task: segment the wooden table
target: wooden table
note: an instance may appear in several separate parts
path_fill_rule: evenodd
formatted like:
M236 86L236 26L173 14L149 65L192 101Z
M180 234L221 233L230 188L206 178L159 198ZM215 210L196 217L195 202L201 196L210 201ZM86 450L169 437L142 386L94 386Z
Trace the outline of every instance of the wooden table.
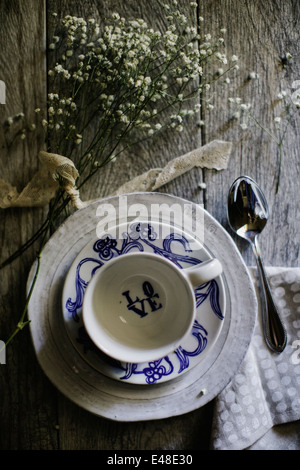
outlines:
M270 206L270 219L261 238L261 248L266 265L281 266L297 266L299 261L299 115L293 115L287 127L282 147L282 162L279 189L275 190L279 167L279 146L260 125L252 124L243 130L229 108L228 99L234 92L246 103L251 102L253 114L264 128L275 131L274 119L284 109L277 95L284 90L290 96L300 85L294 81L300 80L299 51L300 6L298 0L252 0L204 0L199 3L199 14L204 17L203 27L207 33L217 33L222 27L227 29L225 47L229 57L234 54L239 57L239 71L229 85L213 97L214 111L208 116L199 116L178 136L169 135L140 146L135 154L128 152L116 163L108 165L81 194L84 200L108 195L129 179L153 167L161 167L171 159L217 138L233 142L233 147L228 168L223 171L196 168L163 187L162 191L200 203L227 229L226 206L228 189L235 178L244 173L252 177L263 187ZM0 448L9 450L50 449L167 450L208 449L209 443L213 403L188 414L157 421L129 423L120 423L97 417L78 407L59 393L46 377L37 362L30 338L29 330L26 326L6 349L6 364L1 366L1 409ZM95 18L100 21L111 11L119 11L124 17L137 16L161 26L162 18L154 18L150 1L92 0L88 2L73 0L27 0L12 0L0 3L0 41L1 45L0 66L0 79L6 83L6 104L0 104L1 124L10 116L23 112L33 119L35 107L45 107L47 96L47 69L51 64L45 49L46 39L53 34L53 11L61 17L67 14ZM0 339L6 340L15 328L24 306L26 279L38 247L37 243L10 265L1 270L1 282ZM37 152L43 148L44 137L41 132L28 139L18 139L10 146L1 126L0 149L0 177L21 190L28 182L38 167ZM1 262L30 237L42 222L47 212L46 208L0 208ZM252 265L254 261L248 244L237 241L248 265ZM200 118L205 120L205 126L198 126ZM205 183L205 189L199 188L199 183ZM179 3L189 6L188 0Z

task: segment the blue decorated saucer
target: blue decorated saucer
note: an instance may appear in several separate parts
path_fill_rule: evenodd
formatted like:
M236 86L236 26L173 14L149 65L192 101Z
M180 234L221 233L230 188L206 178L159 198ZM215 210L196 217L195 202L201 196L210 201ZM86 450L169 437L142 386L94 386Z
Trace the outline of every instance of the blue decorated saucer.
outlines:
M144 363L125 363L116 361L107 356L96 347L87 334L83 325L82 316L82 303L85 290L93 274L111 259L133 251L145 251L154 253L167 258L181 268L198 264L213 256L205 245L181 229L173 228L169 230L167 225L156 222L140 221L136 222L119 224L113 235L105 233L97 238L92 240L82 249L73 262L67 274L64 285L62 299L63 320L70 339L74 347L85 361L102 374L113 379L127 383L143 385L160 383L168 381L182 375L205 359L214 345L221 331L225 314L225 290L223 280L221 276L196 288L195 293L197 309L196 318L190 335L179 348L167 356L155 361ZM158 236L163 232L165 236ZM162 231L162 225L166 230Z

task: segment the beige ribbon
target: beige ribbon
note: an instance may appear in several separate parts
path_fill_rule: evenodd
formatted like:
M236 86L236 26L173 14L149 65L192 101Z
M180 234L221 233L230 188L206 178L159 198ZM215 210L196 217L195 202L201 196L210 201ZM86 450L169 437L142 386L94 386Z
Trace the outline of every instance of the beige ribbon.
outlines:
M41 163L41 167L34 175L32 179L19 194L17 189L4 180L0 179L0 208L4 209L11 207L42 207L48 204L50 200L54 197L59 186L58 179L60 179L62 185L66 192L70 197L72 205L77 209L83 208L91 201L81 202L79 191L76 187L76 180L79 174L74 164L69 158L56 154L40 151L38 156ZM208 144L183 155L173 159L163 168L154 168L134 178L125 184L121 186L111 195L115 195L136 192L141 192L154 191L158 189L162 186L195 167L214 169L219 171L227 168L232 145L230 142L215 140Z
M0 179L0 208L19 207L42 207L48 204L50 200L54 197L59 186L58 179L61 178L63 187L71 199L72 204L75 208L79 209L87 205L81 201L79 193L75 183L79 174L74 164L69 158L56 154L40 151L38 156L41 163L41 167L34 175L31 180L19 194L17 189L4 180Z
M81 201L79 191L76 187L76 179L80 176L73 162L69 158L56 154L49 153L44 151L39 151L39 158L42 163L48 170L53 180L56 181L61 177L63 182L62 185L66 192L70 197L72 205L76 208L79 209L87 205Z
M202 147L195 149L188 153L173 159L163 168L154 168L138 176L121 186L112 195L131 193L132 192L139 192L154 191L195 167L214 169L219 171L227 168L232 146L230 142L215 140Z

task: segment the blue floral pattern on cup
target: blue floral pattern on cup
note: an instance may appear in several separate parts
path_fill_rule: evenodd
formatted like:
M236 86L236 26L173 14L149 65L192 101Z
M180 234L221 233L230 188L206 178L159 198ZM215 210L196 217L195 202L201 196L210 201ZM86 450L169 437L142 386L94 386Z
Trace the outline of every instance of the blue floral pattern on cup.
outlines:
M131 225L128 232L122 234L123 238L119 241L109 236L96 240L93 246L95 257L87 257L82 259L76 267L75 284L76 296L74 300L68 298L65 306L71 318L74 322L80 323L80 315L84 293L88 283L79 273L84 265L90 266L90 277L108 261L113 258L132 251L142 251L149 250L168 259L181 268L184 263L192 265L199 264L200 260L190 255L191 251L188 240L183 236L176 233L172 233L165 237L161 246L154 244L157 236L151 224L138 222ZM180 346L176 349L174 357L178 363L174 364L174 358L167 356L158 360L143 364L122 363L107 356L98 349L89 338L83 326L78 325L78 335L77 342L82 346L84 354L90 351L95 354L120 371L120 379L125 381L134 375L139 374L143 376L146 384L153 384L158 382L164 377L173 373L176 367L178 375L189 367L189 358L197 356L205 350L208 341L207 337L208 333L199 322L195 319L191 334L195 339L196 347L189 351ZM219 295L219 287L217 281L213 280L195 288L196 306L198 307L204 302L209 301L213 312L221 322L225 318L220 308ZM172 250L174 243L179 243L183 246L185 255L177 253Z

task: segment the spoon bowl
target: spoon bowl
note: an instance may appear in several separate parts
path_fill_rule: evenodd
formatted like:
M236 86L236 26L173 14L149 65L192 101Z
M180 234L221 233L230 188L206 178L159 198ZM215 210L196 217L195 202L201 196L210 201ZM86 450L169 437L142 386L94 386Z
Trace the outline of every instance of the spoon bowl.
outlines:
M257 185L250 177L239 177L233 184L229 192L228 199L228 217L231 228L241 237L253 242L256 236L260 234L266 225L269 215L268 207L266 199L260 188Z
M227 207L229 224L232 230L239 236L245 239L251 244L256 260L259 274L262 310L263 330L266 343L271 350L278 353L282 352L285 348L287 339L286 332L273 299L261 256L257 238L264 228L267 222L269 216L268 205L265 197L261 189L253 179L247 176L242 176L236 179L229 190Z

